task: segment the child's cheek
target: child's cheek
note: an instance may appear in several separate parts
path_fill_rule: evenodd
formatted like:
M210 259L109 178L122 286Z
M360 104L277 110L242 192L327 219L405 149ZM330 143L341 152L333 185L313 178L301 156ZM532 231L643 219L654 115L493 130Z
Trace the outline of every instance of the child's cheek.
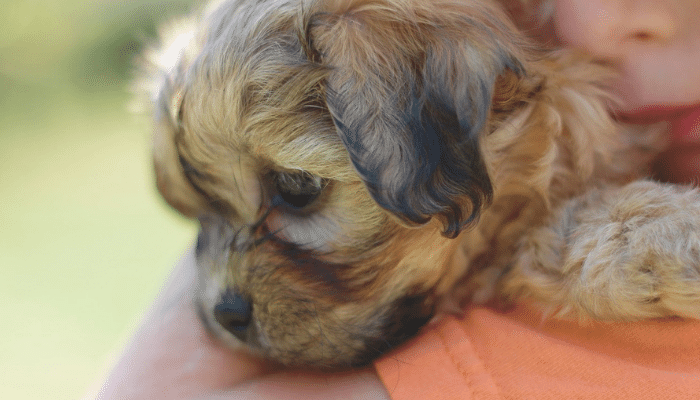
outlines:
M584 49L596 55L603 55L606 51L605 44L609 42L606 38L609 36L608 29L614 18L606 8L599 5L599 0L557 0L555 4L554 18L556 31L558 38L564 43L570 46Z

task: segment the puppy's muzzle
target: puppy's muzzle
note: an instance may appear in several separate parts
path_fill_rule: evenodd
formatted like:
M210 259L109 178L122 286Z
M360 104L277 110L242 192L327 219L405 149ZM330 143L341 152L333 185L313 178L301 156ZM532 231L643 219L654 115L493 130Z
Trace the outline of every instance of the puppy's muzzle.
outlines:
M198 237L195 251L199 273L198 278L198 305L202 322L213 333L218 336L226 331L242 342L249 342L254 333L253 324L253 305L249 298L236 288L234 284L227 279L230 257L250 247L250 229L236 229L223 218L212 214L204 214L199 217L201 227Z
M246 340L247 329L251 322L252 308L251 304L240 295L233 290L228 289L221 297L220 302L214 306L214 318L222 327L242 341Z

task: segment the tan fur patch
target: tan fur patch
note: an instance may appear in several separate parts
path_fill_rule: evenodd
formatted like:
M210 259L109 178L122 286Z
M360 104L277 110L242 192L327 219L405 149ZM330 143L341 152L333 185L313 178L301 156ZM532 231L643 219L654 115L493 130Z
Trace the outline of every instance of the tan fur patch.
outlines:
M700 241L695 237L697 192L648 182L629 184L649 159L634 149L642 134L614 122L606 109L612 100L601 85L611 72L578 54L563 52L538 53L495 4L487 0L349 0L333 2L288 0L224 1L202 16L173 66L160 66L157 82L155 157L159 191L174 207L203 221L198 250L200 300L205 319L218 335L231 337L210 312L221 299L215 294L230 290L245 300L238 335L267 356L288 364L335 366L363 364L415 333L435 312L452 310L468 301L531 298L556 311L597 318L632 319L663 315L697 315ZM314 176L328 183L307 196L286 193L278 176ZM673 246L677 232L684 232L683 245Z

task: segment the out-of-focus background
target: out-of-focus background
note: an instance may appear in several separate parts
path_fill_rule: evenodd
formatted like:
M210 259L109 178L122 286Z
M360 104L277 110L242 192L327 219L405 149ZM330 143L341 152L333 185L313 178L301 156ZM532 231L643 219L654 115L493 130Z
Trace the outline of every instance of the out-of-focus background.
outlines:
M103 374L158 291L172 267L195 236L195 225L171 212L153 189L150 155L150 123L148 117L128 112L128 86L136 53L153 35L159 22L196 8L196 0L152 0L130 1L100 0L0 0L0 399L76 399L82 397L89 385Z

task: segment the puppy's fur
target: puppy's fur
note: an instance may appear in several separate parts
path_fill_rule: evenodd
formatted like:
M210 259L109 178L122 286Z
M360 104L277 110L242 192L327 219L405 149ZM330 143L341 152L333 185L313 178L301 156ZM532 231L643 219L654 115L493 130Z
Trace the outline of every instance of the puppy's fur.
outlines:
M325 366L361 365L417 332L434 314L471 301L528 299L559 314L610 320L624 320L675 315L697 317L700 306L700 197L695 190L633 180L654 152L646 135L616 125L607 112L610 100L601 84L610 76L607 70L571 53L538 54L489 0L231 0L213 4L203 16L181 23L189 29L172 36L154 56L155 160L158 187L166 200L183 214L200 219L202 227L198 242L199 302L203 317L214 333L236 344L230 331L264 355L283 363ZM220 323L221 304L238 319L225 329Z

